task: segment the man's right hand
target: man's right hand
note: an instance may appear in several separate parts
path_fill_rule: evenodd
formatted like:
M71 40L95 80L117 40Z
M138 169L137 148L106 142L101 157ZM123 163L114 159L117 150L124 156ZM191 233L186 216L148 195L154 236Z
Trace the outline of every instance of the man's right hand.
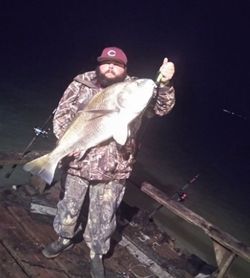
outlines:
M79 159L83 156L82 152L78 149L76 150L75 150L67 155L70 157L73 157L75 159Z

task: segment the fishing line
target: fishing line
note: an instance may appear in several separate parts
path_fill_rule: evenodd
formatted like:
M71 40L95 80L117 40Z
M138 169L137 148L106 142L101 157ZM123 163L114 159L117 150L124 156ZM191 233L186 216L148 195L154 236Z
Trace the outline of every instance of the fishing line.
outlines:
M201 170L195 175L185 184L170 197L171 200L177 199L178 202L184 202L188 196L186 192L185 191L188 187L198 180L198 179L203 172L203 175L205 171L215 165L223 159L224 160L230 153L230 152L226 154L225 153L218 156L215 160L202 170ZM235 117L239 118L243 120L248 121L248 118L242 115L229 110L224 108L222 111ZM149 220L152 220L154 215L163 207L163 205L159 205L148 214Z
M226 113L232 115L230 116L234 116L240 118L244 120L248 120L248 118L247 117L242 115L243 114L236 113L230 110L223 108L222 111Z

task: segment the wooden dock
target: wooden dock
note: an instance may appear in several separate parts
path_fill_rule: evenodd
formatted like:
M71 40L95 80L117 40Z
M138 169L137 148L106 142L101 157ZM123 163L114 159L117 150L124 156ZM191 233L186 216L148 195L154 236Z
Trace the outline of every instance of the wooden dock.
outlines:
M106 277L128 278L139 277L181 278L200 277L227 277L227 273L235 258L240 257L249 262L250 258L250 247L239 241L209 222L180 204L170 199L166 194L147 182L143 182L140 187L140 193L144 192L163 206L186 221L198 227L211 239L213 243L217 266L211 266L194 255L176 248L175 241L164 232L160 231L151 218L152 214L137 207L132 207L123 201L119 209L118 226L113 236L110 252L103 258L106 271ZM6 278L21 277L40 277L44 278L55 277L89 277L89 251L83 239L72 249L51 260L44 257L41 253L43 247L57 238L52 226L53 218L56 212L56 204L59 199L60 183L56 183L50 188L40 179L36 177L31 177L28 183L17 185L0 185L0 277ZM40 155L40 152L31 152L26 155L15 153L0 153L0 162L2 173L7 178L14 172L17 166ZM3 170L6 165L10 168L5 175ZM86 221L88 209L86 205L84 217ZM129 180L129 186L135 184Z
M57 185L42 194L31 185L22 185L18 186L0 187L0 277L5 278L39 277L43 278L90 277L89 272L89 251L84 241L80 242L73 249L66 251L55 259L47 259L40 253L44 246L57 238L52 228L53 212L59 192ZM112 240L112 247L110 252L104 259L104 263L106 271L106 277L162 277L180 277L187 278L194 277L195 272L198 273L197 269L192 271L188 262L174 247L173 243L168 236L159 232L153 221L143 226L143 213L139 212L137 216L133 220L123 217ZM48 215L31 212L32 205L34 210L34 204L38 210L42 206L45 208L44 213L48 210ZM121 206L127 211L126 203Z

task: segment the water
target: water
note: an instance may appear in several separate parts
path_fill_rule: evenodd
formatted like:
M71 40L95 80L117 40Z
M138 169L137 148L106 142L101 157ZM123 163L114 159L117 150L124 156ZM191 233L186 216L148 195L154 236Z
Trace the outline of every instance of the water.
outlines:
M200 177L186 189L188 197L183 204L223 230L231 234L239 240L250 245L250 221L249 217L250 205L250 184L249 175L250 171L249 136L248 132L249 122L226 113L221 109L213 110L197 108L191 114L186 107L178 104L170 115L162 119L157 118L149 121L144 134L136 168L143 173L146 179L159 187L171 196L198 173ZM60 79L49 82L36 82L30 83L24 80L17 82L3 82L0 87L2 99L0 105L0 151L17 151L22 152L26 146L34 136L33 127L42 125L52 112L63 92L63 86ZM187 248L210 262L214 262L212 249L209 242L203 237L201 233L165 210L161 210L158 216L164 227ZM32 148L34 150L52 149L56 140L51 133L49 138L38 138ZM18 183L28 179L20 168L8 181L1 174L1 185ZM248 277L238 273L238 269L249 268L249 264L244 264L239 260L235 269L236 277Z
M144 141L144 147L140 154L140 164L139 169L143 169L146 179L158 186L170 196L180 189L197 175L200 175L195 182L186 188L188 196L183 204L207 220L246 244L250 246L250 220L249 216L250 206L250 180L249 176L250 170L249 131L249 122L241 119L229 116L222 111L210 110L209 118L206 111L198 110L188 117L176 110L157 125L157 118L148 125L146 134L148 135ZM163 208L158 215L158 222L178 241L190 251L201 257L208 262L214 264L215 260L211 241L197 229ZM250 277L250 265L239 259L233 266L232 271L236 277Z

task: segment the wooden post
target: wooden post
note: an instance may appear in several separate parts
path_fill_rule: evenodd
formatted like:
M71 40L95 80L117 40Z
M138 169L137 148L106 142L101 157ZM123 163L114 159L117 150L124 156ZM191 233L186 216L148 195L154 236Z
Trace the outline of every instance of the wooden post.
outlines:
M215 253L217 263L219 271L216 277L219 278L223 278L226 273L236 257L236 253L235 255L233 252L226 248L224 246L212 239Z

